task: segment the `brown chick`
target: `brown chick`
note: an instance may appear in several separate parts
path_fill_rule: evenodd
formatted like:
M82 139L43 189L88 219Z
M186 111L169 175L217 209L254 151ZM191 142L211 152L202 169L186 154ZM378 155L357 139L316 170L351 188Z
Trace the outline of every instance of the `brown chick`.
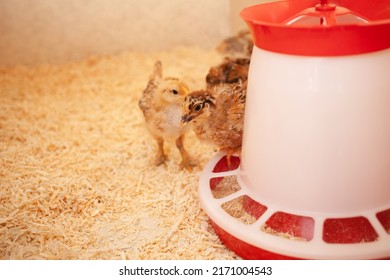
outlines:
M220 150L226 152L228 165L230 168L231 160L231 156L236 152L241 151L246 94L246 83L238 83L236 84L222 84L212 88L192 92L186 96L183 105L183 112L181 120L183 124L191 124L192 128L199 139L217 146Z
M182 159L181 166L190 171L195 165L188 153L185 149L183 143L185 133L187 128L181 126L181 115L182 105L185 95L189 93L189 89L185 82L175 77L167 77L163 78L162 71L162 65L161 61L157 61L154 66L154 70L146 87L139 101L139 107L143 113L148 130L155 139L158 146L155 164L160 165L166 161L167 157L164 151L164 141L168 139L172 139L176 141L176 145L181 154Z
M244 82L247 80L250 61L250 58L230 58L226 57L222 63L216 66L211 67L206 77L206 82L207 88L215 86L219 84L228 83L233 83Z
M220 43L216 48L218 52L226 56L233 57L243 57L250 58L252 51L253 47L253 43L251 34L249 30L242 30L237 33L237 35L227 38Z

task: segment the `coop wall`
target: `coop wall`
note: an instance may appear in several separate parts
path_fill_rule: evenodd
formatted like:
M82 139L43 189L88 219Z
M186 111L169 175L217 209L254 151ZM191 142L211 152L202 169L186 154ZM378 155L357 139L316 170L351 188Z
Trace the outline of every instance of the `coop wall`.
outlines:
M176 46L198 46L204 48L212 48L221 40L245 26L238 14L243 7L258 3L265 2L265 0L171 0L167 1L153 0L145 0L141 1L133 0L86 0L82 1L76 0L1 0L0 5L0 65L6 65L48 63L61 63L71 60L79 60L91 55L106 55L120 52L125 50L144 51L152 51L167 50Z

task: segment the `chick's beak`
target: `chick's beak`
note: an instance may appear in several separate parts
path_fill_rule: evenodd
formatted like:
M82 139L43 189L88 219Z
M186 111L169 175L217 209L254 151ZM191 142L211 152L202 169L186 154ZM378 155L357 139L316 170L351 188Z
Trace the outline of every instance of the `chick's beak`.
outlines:
M185 115L182 115L181 120L181 125L182 127L189 123L193 118L193 117L187 114L183 114Z

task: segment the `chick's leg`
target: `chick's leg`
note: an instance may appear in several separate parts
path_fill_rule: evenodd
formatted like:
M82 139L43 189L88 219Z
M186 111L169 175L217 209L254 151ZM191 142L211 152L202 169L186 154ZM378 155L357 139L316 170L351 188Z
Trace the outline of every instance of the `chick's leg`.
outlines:
M182 134L176 141L176 145L181 154L182 160L182 162L180 166L181 168L185 168L190 171L193 170L191 169L197 165L195 161L193 161L188 153L185 149L183 143L184 137Z
M156 140L158 145L157 149L157 153L155 161L155 165L158 166L162 164L166 161L166 156L164 152L163 146L164 142L163 138L158 137Z
M241 152L241 147L237 147L239 148L228 148L225 150L227 154L226 156L227 162L227 167L230 169L234 168L233 167L231 159L234 154L238 154L238 156Z

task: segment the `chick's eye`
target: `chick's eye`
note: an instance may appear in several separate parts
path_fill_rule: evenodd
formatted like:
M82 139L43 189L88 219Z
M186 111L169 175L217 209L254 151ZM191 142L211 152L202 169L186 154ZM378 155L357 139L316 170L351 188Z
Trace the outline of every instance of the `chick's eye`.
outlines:
M202 108L202 105L201 104L196 104L198 105L195 105L194 110L195 112L199 112Z
M179 92L175 89L172 89L171 92L175 95L179 94L177 93Z

